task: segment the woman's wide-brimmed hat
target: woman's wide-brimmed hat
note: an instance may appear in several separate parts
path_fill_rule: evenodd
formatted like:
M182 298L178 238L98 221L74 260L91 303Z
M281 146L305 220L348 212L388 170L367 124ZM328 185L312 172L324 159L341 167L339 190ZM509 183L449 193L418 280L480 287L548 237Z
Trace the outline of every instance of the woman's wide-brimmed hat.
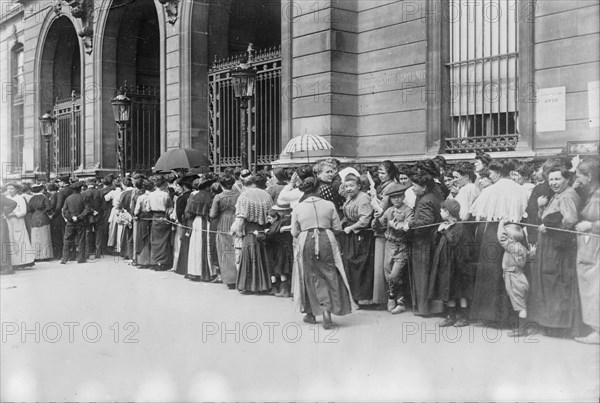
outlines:
M288 203L283 204L279 203L271 207L271 210L276 211L288 211L292 209L290 204Z

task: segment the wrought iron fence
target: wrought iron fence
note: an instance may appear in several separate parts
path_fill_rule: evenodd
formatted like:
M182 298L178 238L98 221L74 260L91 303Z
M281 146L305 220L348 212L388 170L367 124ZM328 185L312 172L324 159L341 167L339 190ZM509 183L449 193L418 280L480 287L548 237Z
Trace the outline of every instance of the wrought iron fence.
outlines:
M81 97L73 92L70 98L61 100L57 100L53 108L53 113L56 118L56 136L54 136L54 145L53 162L54 170L58 173L72 173L81 165L81 153L82 149L81 144Z
M281 48L260 49L251 60L253 65L257 70L255 97L250 101L248 109L248 128L251 147L249 157L249 161L252 166L268 164L279 158L281 150ZM240 134L240 112L235 97L229 71L240 63L242 55L237 56L214 62L209 71L209 162L216 172L225 167L241 166Z
M160 96L159 89L155 87L141 86L136 87L124 85L122 89L132 101L131 114L131 118L124 141L125 165L125 170L129 172L149 170L160 156Z

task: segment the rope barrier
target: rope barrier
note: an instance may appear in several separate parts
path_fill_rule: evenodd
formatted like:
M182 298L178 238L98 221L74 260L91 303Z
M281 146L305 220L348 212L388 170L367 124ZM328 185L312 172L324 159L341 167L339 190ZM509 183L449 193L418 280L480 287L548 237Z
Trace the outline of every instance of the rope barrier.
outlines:
M549 230L562 232L593 237L600 238L599 234L590 233L551 227L544 227ZM167 222L168 223L183 228L191 230L197 230L194 228L183 225L165 218L158 219L152 218L139 218L138 220ZM457 221L457 223L468 224L497 223L500 221L493 221ZM436 227L443 223L443 222L434 223L410 228L412 230ZM536 228L542 227L540 225L526 223L507 222L507 224L514 224ZM230 232L207 230L209 229L204 229L202 230L211 233L231 235ZM363 229L363 230L374 231L372 228ZM255 231L259 233L266 233L266 231Z

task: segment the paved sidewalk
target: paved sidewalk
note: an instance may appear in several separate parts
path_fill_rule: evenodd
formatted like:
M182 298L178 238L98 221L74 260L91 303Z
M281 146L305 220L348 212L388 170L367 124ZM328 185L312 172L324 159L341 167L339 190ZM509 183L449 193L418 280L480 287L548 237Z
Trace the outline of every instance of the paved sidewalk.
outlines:
M409 313L393 316L383 311L358 311L348 316L333 319L340 326L331 332L302 322L302 315L293 311L292 300L259 295L241 295L222 284L193 283L172 272L141 270L109 256L94 263L61 265L56 262L36 264L35 268L0 278L2 333L0 379L1 400L107 401L290 400L380 401L388 400L491 400L598 401L600 372L599 347L536 335L526 339L508 338L508 331L474 326L458 329L437 327L438 318L422 319Z

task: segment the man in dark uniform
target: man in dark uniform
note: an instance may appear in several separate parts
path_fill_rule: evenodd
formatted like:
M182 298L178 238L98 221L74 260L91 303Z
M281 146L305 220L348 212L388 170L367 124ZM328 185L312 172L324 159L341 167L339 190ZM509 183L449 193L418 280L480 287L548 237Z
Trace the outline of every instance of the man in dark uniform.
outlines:
M96 188L96 182L95 178L88 178L86 181L88 189L82 192L84 203L90 210L90 214L88 218L88 224L86 230L86 258L89 259L93 252L96 258L100 258L102 254L100 230L101 222L103 218L105 201L103 196L101 190Z
M62 257L65 226L65 221L62 215L62 211L65 201L73 192L69 185L70 185L70 179L68 175L59 177L57 180L60 188L61 189L52 196L50 201L51 203L51 234L53 246L54 257L58 259ZM69 255L64 258L69 260Z
M66 200L62 212L67 222L65 229L64 242L61 264L66 264L71 248L75 245L77 248L77 263L86 263L85 236L86 226L90 212L89 208L85 205L81 190L84 182L77 182L71 185L73 192Z
M0 194L0 212L1 216L0 249L0 275L10 274L14 274L11 263L11 247L9 235L8 225L5 218L17 207L17 203L7 197L3 194Z

